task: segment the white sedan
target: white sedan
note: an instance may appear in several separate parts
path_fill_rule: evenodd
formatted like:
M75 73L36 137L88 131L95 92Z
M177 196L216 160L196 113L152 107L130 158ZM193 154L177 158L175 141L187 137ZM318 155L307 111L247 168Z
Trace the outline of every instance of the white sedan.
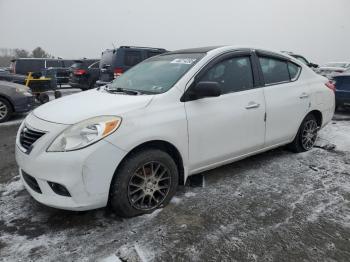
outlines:
M121 216L128 217L151 212L166 205L175 193L178 184L184 184L189 176L286 144L295 152L311 150L315 142L318 130L330 121L334 112L334 86L325 78L316 74L308 67L292 57L280 53L257 49L234 47L210 47L175 51L150 58L140 63L106 86L55 100L39 107L28 116L19 128L16 144L16 157L23 183L30 194L38 201L48 206L71 210L86 210L109 206Z

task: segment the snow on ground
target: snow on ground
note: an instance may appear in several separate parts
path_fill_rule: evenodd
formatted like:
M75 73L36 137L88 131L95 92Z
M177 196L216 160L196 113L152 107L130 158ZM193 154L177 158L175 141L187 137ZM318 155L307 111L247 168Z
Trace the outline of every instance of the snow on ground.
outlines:
M23 188L20 183L15 165L9 164L5 167L7 174L14 174L5 181L0 179L0 261L184 261L350 261L350 121L341 120L332 122L320 132L319 147L303 154L294 154L282 148L249 158L205 173L206 187L180 187L175 197L168 206L151 214L129 219L120 219L106 209L102 209L86 212L69 212L46 207L34 201ZM14 143L3 136L0 128L0 148L5 144ZM0 150L0 159L9 152ZM336 144L333 149L328 144Z

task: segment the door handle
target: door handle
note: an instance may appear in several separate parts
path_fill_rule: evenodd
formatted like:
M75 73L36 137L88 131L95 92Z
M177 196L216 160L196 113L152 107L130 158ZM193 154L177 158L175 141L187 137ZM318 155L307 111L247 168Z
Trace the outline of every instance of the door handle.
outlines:
M253 102L250 103L244 108L248 109L252 109L257 108L261 105L260 104Z
M303 99L307 98L310 96L306 93L302 93L300 97L298 98Z

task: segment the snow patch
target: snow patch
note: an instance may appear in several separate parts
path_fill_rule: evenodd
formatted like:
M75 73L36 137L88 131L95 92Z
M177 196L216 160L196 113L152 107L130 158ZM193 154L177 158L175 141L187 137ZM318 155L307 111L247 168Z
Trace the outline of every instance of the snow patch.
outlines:
M171 203L177 205L181 203L183 201L181 199L177 197L173 197L170 202Z
M103 262L122 262L122 260L121 260L114 254L113 254L109 256L98 261Z
M197 195L196 193L192 192L186 192L185 195L185 197L193 197Z
M10 183L4 186L3 185L1 189L0 190L5 192L2 193L3 196L7 196L16 192L23 190L24 188L23 184L19 176L15 176Z

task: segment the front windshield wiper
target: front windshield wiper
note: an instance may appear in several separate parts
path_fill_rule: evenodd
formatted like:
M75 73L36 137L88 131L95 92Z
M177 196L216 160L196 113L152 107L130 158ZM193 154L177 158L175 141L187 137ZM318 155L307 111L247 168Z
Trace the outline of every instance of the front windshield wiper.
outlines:
M105 89L107 92L114 93L124 93L130 95L140 95L141 93L141 92L134 90L127 89L119 87L111 89L109 85L107 85Z

